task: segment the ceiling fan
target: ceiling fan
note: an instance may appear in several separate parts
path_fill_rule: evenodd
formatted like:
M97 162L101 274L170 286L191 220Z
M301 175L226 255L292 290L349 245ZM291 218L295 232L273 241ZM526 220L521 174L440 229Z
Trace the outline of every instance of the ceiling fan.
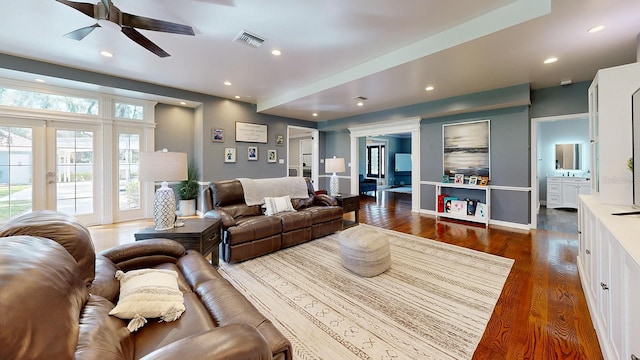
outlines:
M112 25L106 22L106 20L120 27L122 33L132 40L153 53L162 58L170 56L169 54L139 32L135 29L142 29L170 33L195 36L192 27L185 25L139 16L130 14L123 12L113 4L112 0L101 0L95 4L62 0L55 0L58 2L71 7L89 16L94 18L98 21L93 25L81 28L64 35L65 37L80 41L88 35L94 30L99 27Z

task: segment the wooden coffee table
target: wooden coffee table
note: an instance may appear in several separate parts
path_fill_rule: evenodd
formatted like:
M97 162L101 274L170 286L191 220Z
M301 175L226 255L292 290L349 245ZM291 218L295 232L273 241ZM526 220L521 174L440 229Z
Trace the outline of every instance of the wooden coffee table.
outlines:
M188 218L184 220L185 225L181 227L176 227L172 229L159 231L152 226L133 234L136 241L145 239L162 238L170 239L180 242L187 250L195 250L199 252L204 256L211 254L211 264L218 267L220 235L220 219L202 218Z

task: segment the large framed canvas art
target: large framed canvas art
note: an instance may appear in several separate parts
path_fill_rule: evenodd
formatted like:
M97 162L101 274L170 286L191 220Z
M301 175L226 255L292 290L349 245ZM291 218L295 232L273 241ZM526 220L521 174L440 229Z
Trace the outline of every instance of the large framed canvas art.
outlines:
M443 125L443 173L452 176L456 174L464 174L465 177L474 176L485 176L490 178L490 120L476 121Z

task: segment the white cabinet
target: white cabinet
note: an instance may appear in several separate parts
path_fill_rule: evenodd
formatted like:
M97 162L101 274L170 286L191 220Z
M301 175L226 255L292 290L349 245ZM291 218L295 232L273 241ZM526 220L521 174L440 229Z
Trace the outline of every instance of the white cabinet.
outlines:
M436 219L442 217L475 222L483 223L488 226L490 218L490 186L471 185L467 184L444 183L436 184ZM457 197L461 200L468 198L484 204L484 209L482 216L478 215L471 215L439 211L438 200L441 195L450 193L449 189L451 191L450 195L456 196L455 191L456 192L462 191L466 195L464 197L458 196Z
M630 208L601 203L595 196L579 196L579 217L579 252L577 260L578 269L592 319L605 359L629 359L640 356L640 346L636 338L640 332L640 309L637 304L640 294L640 243L637 239L640 232L640 215L624 216L610 215L617 212L630 211Z
M590 192L590 182L588 178L570 177L547 177L547 199L546 208L578 208L578 195L583 194L588 195Z
M632 190L630 173L627 169L626 162L632 155L632 111L631 96L640 86L640 62L631 64L599 70L589 89L590 141L592 193L597 196L603 202L612 204L629 205L632 201Z

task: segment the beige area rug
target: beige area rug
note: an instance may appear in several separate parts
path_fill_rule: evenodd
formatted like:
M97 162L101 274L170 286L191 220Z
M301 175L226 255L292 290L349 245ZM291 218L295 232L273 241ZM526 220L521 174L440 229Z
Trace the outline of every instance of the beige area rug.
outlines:
M341 267L338 240L338 233L239 264L221 264L219 271L280 329L293 345L295 359L470 359L482 336L512 265L513 260L393 231L375 228L388 234L391 249L392 267L387 272L372 278L362 278Z

